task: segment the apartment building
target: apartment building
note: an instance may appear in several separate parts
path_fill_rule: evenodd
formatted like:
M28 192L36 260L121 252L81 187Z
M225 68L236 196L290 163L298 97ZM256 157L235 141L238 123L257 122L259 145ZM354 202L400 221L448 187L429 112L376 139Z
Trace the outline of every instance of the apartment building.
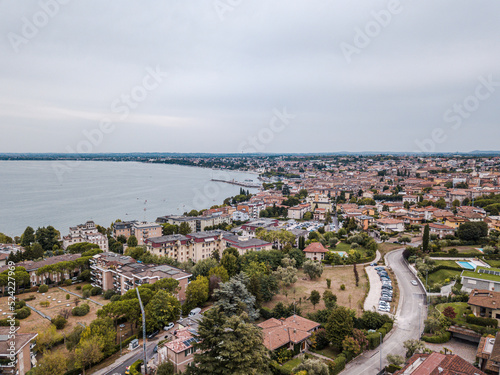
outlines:
M74 227L69 228L70 232L69 235L63 237L63 249L65 249L69 246L73 244L86 242L90 243L97 244L102 251L108 251L108 241L107 236L99 232L93 221L88 221L84 224L81 224Z
M401 220L389 218L384 218L386 219L380 219L376 220L377 227L381 230L387 232L400 232L404 231L405 227L404 226L404 222Z
M148 238L161 236L162 232L162 226L157 223L149 222L129 221L124 222L115 222L113 225L113 236L116 240L116 238L122 235L127 239L133 235L137 238L138 246L142 246Z
M303 218L304 214L307 212L311 212L312 210L311 205L309 204L299 204L299 205L292 207L291 206L288 210L288 218L293 219L299 220Z
M250 237L246 236L240 236L228 233L224 233L224 239L226 243L225 248L230 247L236 248L241 256L251 251L272 250L272 243L255 238Z
M252 221L244 224L240 227L243 236L255 237L257 229L262 228L268 230L279 226L279 221L275 219L260 218L259 220Z
M39 261L27 261L16 263L16 267L24 267L30 276L30 284L33 286L44 284L50 280L52 282L57 282L74 277L78 276L80 269L76 268L72 271L65 270L64 272L45 273L43 274L37 275L37 270L45 266L52 265L62 262L66 262L73 261L81 257L81 254L65 254L63 255L55 256ZM5 265L0 268L0 273L7 271L9 266Z
M216 214L205 216L198 216L194 217L186 216L177 216L175 215L158 217L156 220L157 223L163 224L168 223L166 224L176 225L180 226L182 223L186 223L190 226L191 232L200 232L205 231L205 228L209 227L213 227L224 223L228 224L232 222L231 215L223 213L214 213Z
M442 224L434 223L429 223L429 233L432 234L436 234L439 238L443 238L447 235L454 235L455 233L455 228L447 226ZM423 227L422 232L424 229Z
M0 327L0 375L6 374L19 375L23 375L30 371L32 367L36 362L35 356L32 350L36 344L32 341L39 335L36 333L20 333L17 326L15 333L15 339L11 338L13 333L10 331L10 327Z
M260 216L260 211L264 210L268 206L263 202L253 202L255 203L251 203L241 204L237 205L237 211L241 211L246 213L251 217L249 218L258 219Z
M91 285L100 287L104 290L114 290L118 293L123 294L129 290L143 284L152 284L161 279L172 278L179 281L179 289L176 296L180 301L186 300L186 290L189 280L192 275L180 269L167 265L143 264L128 256L108 252L95 255L90 261L91 275Z

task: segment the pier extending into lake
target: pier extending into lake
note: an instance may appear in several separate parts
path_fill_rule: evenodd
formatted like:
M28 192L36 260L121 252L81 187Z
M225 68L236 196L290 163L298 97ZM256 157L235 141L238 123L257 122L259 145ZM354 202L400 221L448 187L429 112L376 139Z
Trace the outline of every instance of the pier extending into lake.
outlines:
M246 182L242 182L234 180L228 180L216 179L212 178L211 181L220 182L226 183L243 187L250 188L261 188L262 186L261 184Z

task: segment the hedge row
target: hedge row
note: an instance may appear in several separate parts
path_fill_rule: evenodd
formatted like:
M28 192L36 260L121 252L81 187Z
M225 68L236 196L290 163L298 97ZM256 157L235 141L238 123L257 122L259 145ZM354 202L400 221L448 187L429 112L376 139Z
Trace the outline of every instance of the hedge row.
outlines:
M426 342L433 343L443 343L448 342L451 338L451 333L447 331L437 335L431 336L422 336L422 340Z
M276 361L272 361L271 364L270 368L273 375L290 375L291 373L291 371L287 370L287 369L280 366Z
M485 318L473 316L468 315L466 318L466 322L472 324L481 326L486 327L495 327L495 329L498 325L498 320L493 318Z
M130 375L141 375L140 369L143 362L143 360L138 360L132 364L129 371Z
M346 359L344 355L341 354L335 358L336 359L328 363L329 370L329 374L332 375L336 375L338 374L345 369L346 361Z
M455 257L472 258L476 257L481 256L481 254L476 252L474 253L459 253L455 255L447 253L448 252L433 252L429 254L432 258L437 257Z
M441 265L439 265L435 267L428 273L433 273L443 269L446 270L461 271L465 270L464 269L457 265L458 266Z

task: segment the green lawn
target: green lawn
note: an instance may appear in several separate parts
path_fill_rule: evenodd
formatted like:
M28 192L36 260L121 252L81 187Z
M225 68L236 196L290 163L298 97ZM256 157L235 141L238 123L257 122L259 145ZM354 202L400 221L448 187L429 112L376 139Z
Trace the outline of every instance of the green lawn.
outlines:
M446 247L442 249L448 251L454 248L456 248L457 249L459 253L472 253L483 254L479 251L475 249L478 247L481 247L479 246L449 246L451 247Z
M492 267L496 268L500 268L500 260L489 260L483 259L483 261L487 263Z
M444 265L454 267L461 267L455 262L457 261L449 260L436 260L435 263L436 266L440 265Z
M336 358L338 356L339 352L332 347L329 346L321 350L318 350L310 348L311 351L318 354L325 356L332 359L332 360Z
M342 242L341 242L334 248L330 248L330 250L335 251L340 251L349 252L350 249L351 251L350 245L346 243ZM359 247L357 250L360 249Z
M455 275L460 275L462 271L458 271L443 269L442 269L435 272L431 273L428 274L428 283L431 287L435 284L439 284L444 285L446 284L444 280L449 279L451 280ZM424 274L422 280L424 284L425 286L425 276Z
M301 359L299 358L295 358L291 360L282 365L282 368L289 370L290 372L297 366L301 363Z
M466 302L456 302L454 303L448 303L440 304L436 305L436 309L442 312L445 308L449 306L453 307L456 313L456 315L455 322L461 324L465 324L466 322L464 317L463 316L464 311L468 308L468 306Z

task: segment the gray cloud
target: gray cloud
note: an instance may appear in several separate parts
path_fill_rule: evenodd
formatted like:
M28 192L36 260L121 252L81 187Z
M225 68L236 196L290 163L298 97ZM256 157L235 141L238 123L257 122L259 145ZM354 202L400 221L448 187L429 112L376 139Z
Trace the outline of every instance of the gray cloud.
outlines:
M474 92L480 76L492 76L500 82L500 60L498 18L500 3L490 0L478 4L462 0L401 2L400 9L348 63L341 48L342 43L353 45L357 30L365 30L392 1L361 1L355 2L243 0L225 12L222 19L214 6L232 1L150 2L125 0L84 2L55 0L28 1L4 0L0 5L0 104L0 152L65 152L82 138L82 131L97 128L103 118L110 117L116 127L92 152L156 151L173 152L235 152L240 142L268 125L274 110L285 108L296 116L286 128L265 145L266 152L364 151L371 150L415 151L416 141L428 138L434 129L441 128L447 133L447 140L436 145L436 151L467 151L475 149L497 149L499 86L455 131L443 119L444 113L456 103L461 103ZM157 66L166 74L165 78L125 119L112 112L112 103L141 84L149 69ZM42 4L59 4L44 26L36 27L38 33L19 45L17 53L11 43L14 34L23 38L24 20L41 23Z

